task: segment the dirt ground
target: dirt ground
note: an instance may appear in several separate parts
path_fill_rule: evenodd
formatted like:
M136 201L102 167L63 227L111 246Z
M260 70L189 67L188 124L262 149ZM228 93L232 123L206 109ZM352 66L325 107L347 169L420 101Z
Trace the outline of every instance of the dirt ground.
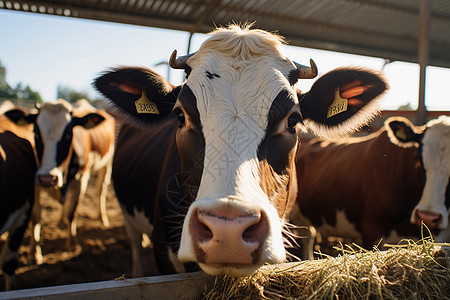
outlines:
M58 223L62 208L61 204L46 194L42 197L42 225L41 234L44 263L40 265L29 263L28 257L29 251L29 241L31 234L31 228L27 229L20 251L20 259L16 273L17 289L24 289L87 282L110 280L122 276L131 277L131 251L123 224L123 217L112 187L111 185L108 192L107 207L108 215L112 225L107 228L103 226L99 217L99 206L95 196L93 185L90 183L85 200L79 204L78 237L82 249L74 250L65 250L65 243L66 231L58 227ZM154 269L149 260L144 260L144 270L149 270L149 276ZM4 291L4 277L0 270L0 291ZM151 248L144 250L151 254Z

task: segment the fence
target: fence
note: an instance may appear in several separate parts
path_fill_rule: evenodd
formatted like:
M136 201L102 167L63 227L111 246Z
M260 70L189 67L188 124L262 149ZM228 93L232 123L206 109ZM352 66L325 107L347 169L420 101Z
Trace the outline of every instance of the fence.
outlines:
M187 299L192 299L201 296L203 292L213 286L215 278L202 272L158 276L128 279L124 278L107 281L49 287L0 292L0 299L44 299L49 300L58 299L77 300L81 299L86 300L137 299L153 299L164 300L174 299L178 300Z

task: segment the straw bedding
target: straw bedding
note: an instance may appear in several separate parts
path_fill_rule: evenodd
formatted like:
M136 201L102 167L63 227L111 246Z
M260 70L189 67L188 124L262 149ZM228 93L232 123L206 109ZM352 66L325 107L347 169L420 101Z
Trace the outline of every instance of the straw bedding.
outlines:
M272 266L265 266L252 276L243 278L236 278L228 276L217 277L213 288L203 294L202 299L353 299L450 299L450 244L436 244L428 239L420 242L404 241L398 245L392 246L386 251L375 250L371 251L364 250L356 245L340 247L340 257L325 257L320 259Z

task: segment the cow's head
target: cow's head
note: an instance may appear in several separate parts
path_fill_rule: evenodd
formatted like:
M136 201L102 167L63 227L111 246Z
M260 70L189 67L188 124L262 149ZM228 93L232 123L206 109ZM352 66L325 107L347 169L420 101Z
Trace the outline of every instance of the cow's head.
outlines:
M294 86L298 79L315 77L318 73L315 65L311 60L311 68L299 65L283 55L281 38L264 31L232 26L226 29L217 29L195 54L177 58L174 52L169 63L172 67L185 69L188 77L183 85L175 87L153 71L141 68L117 68L105 73L95 81L95 86L122 112L140 122L151 125L168 116L178 119L176 139L183 174L196 172L198 191L192 197L193 201L185 218L178 257L184 262L195 261L209 274L248 275L265 263L278 263L286 260L282 234L284 217L290 196L290 189L294 174L294 160L300 143L296 131L310 129L323 135L331 136L338 132L349 132L365 124L376 110L373 100L386 89L386 84L377 74L357 69L342 69L326 74L317 81L309 93L301 93Z
M78 125L87 128L92 128L103 121L104 117L95 113L91 113L81 117L76 117L72 115L72 105L64 100L60 99L52 102L46 102L42 105L38 107L39 113L26 115L17 110L10 114L10 119L19 124L25 122L34 123L35 140L35 144L37 155L39 162L39 167L36 176L36 184L45 187L50 187L61 188L64 183L70 161L72 157L73 145L73 128Z
M389 122L387 127L390 138L396 144L403 147L417 147L420 160L425 171L425 184L421 198L419 202L415 207L411 216L411 223L420 224L422 220L430 229L445 229L448 227L450 208L450 187L449 183L450 173L450 117L446 116L442 116L437 119L429 121L425 127L417 127L408 121L400 119Z

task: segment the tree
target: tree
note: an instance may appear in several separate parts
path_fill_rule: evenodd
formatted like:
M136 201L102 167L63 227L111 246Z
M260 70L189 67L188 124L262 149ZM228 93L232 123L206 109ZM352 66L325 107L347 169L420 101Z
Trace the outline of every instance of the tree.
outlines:
M42 98L38 92L31 89L28 85L24 86L21 82L17 83L16 88L11 88L11 87L6 80L6 68L0 61L0 98L20 99L37 101L38 102L42 102Z
M22 83L19 82L16 86L14 90L14 94L16 95L16 98L21 99L33 100L38 102L42 102L42 100L40 94L37 92L32 90L28 85L24 87L22 84Z
M87 101L92 103L93 99L89 97L87 92L80 92L75 90L71 88L60 84L57 88L57 98L61 98L71 103L73 103L80 99L86 99Z
M0 62L0 98L14 98L16 97L12 97L13 93L13 91L9 85L6 81L6 69L4 65Z
M410 111L408 110L413 110L410 104L411 103L409 103L399 106L397 110L406 110Z

